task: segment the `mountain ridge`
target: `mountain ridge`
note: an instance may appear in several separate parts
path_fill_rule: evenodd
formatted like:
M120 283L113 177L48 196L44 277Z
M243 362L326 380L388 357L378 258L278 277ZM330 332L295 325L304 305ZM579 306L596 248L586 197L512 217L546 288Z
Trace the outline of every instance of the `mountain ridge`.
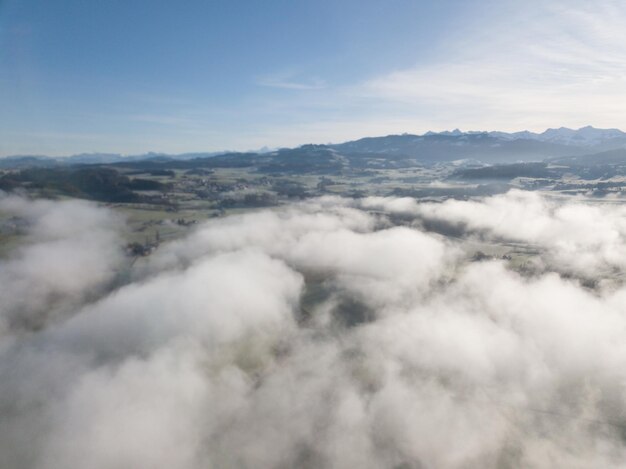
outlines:
M517 132L487 131L465 131L457 130L436 132L430 131L423 134L396 134L374 137L367 137L335 144L306 144L298 147L270 150L266 148L250 152L196 152L173 154L151 152L137 155L124 155L113 153L85 153L67 156L52 157L41 155L17 155L0 158L0 168L38 167L89 164L111 164L138 161L181 161L211 158L243 153L259 155L276 156L287 150L302 155L301 149L324 148L351 156L379 154L387 158L401 158L414 159L428 163L451 161L459 159L475 159L489 163L496 162L539 161L547 158L574 157L594 153L626 148L626 133L618 129L603 129L587 126L576 129L563 127L547 129L540 133L525 130Z

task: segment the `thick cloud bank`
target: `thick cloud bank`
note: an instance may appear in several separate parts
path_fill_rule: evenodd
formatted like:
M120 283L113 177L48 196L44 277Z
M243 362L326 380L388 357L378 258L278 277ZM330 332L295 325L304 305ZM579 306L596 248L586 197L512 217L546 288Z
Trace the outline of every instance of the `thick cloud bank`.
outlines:
M550 264L551 268L591 277L610 272L618 272L626 268L626 206L622 201L606 199L590 203L575 198L566 202L558 198L550 199L535 192L513 190L506 194L495 196L479 201L467 201L449 200L443 203L418 203L413 199L368 198L361 205L365 207L381 209L396 213L415 216L445 232L446 229L456 234L471 235L493 241L509 241L526 243L544 250L543 260Z
M0 198L0 211L9 216L16 217L28 234L28 244L11 253L11 258L0 263L0 338L11 330L27 327L41 327L57 316L67 314L84 300L101 292L113 278L122 260L121 244L118 235L120 221L111 212L97 208L82 201L53 202L42 200L31 202L15 197Z
M181 240L163 245L152 255L132 264L122 255L121 222L106 209L80 202L33 202L13 198L0 200L0 210L24 221L27 242L0 265L0 468L165 468L484 468L623 468L626 458L626 289L620 281L590 289L563 272L584 272L586 277L607 269L619 274L624 264L624 210L621 205L548 200L537 194L514 192L482 200L423 205L410 199L320 199L287 207L209 221ZM534 275L520 275L504 260L471 261L464 247L468 236L538 245L545 268ZM444 226L456 230L457 237L443 237Z

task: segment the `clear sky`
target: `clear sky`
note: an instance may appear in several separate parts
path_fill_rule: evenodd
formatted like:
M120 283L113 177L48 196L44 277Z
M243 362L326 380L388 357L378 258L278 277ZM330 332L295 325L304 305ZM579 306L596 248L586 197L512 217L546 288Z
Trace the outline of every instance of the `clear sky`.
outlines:
M619 0L580 1L402 0L185 0L0 0L0 155L19 154L60 155L94 151L130 154L157 151L174 153L335 142L366 136L456 128L468 130L541 130L551 126L626 127L626 2Z

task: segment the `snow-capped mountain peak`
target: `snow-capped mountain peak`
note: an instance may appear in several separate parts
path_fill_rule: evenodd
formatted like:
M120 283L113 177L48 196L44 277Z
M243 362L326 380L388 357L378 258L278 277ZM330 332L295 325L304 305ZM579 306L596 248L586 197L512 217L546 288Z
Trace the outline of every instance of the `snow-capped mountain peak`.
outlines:
M521 139L538 141L557 144L580 146L592 146L599 145L609 140L622 139L626 140L626 133L618 129L600 129L589 125L578 129L574 129L565 127L554 128L550 128L541 133L537 133L525 130L511 133L498 131L484 132L475 131L463 132L458 129L452 131L434 132L428 132L424 135L458 136L478 134L482 133L498 139L508 141Z
M600 129L590 126L586 126L578 129L573 129L562 127L555 129L549 129L538 135L538 140L556 143L578 145L595 145L607 140L626 137L626 133L618 129Z

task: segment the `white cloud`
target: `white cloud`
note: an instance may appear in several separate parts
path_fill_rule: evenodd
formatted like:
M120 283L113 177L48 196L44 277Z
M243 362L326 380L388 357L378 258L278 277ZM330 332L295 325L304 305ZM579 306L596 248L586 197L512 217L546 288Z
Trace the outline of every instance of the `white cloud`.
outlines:
M292 72L285 72L261 77L256 81L259 86L289 90L298 90L302 91L311 90L319 90L327 87L325 81L317 77L303 77L299 74Z
M422 106L429 116L419 113L415 119L416 125L423 128L429 118L432 126L514 130L523 129L542 130L549 126L566 125L577 127L591 123L597 126L624 127L622 109L626 103L622 98L626 83L626 36L623 25L626 21L626 6L621 2L608 0L597 2L504 2L496 6L469 30L462 33L458 39L441 48L433 62L397 71L367 81L355 89L355 93L372 99L398 103L399 110L409 106Z
M557 200L551 200L536 193L514 190L506 194L496 196L480 201L459 201L449 200L441 204L420 204L413 207L413 213L419 214L427 219L443 221L453 224L492 240L520 241L538 246L543 252L542 257L555 268L564 269L589 278L597 278L608 271L623 269L626 265L626 223L624 219L626 209L620 204L599 205L580 201L571 201L565 204Z
M590 290L554 272L569 269L573 251L560 251L558 238L589 254L584 270L614 261L603 253L605 244L624 253L623 212L618 206L548 200L536 194L514 193L470 202L420 204L411 199L323 199L206 222L186 238L161 246L153 256L126 268L126 286L110 285L109 264L86 253L111 253L109 242L81 246L79 271L104 273L87 275L81 288L54 288L59 304L57 320L33 328L7 329L0 342L0 453L3 468L64 468L78 465L90 469L145 466L190 469L205 467L498 467L621 467L626 456L624 440L626 364L626 288L623 282ZM459 254L467 239L450 240L421 229L418 221L430 218L463 223L468 231L537 243L553 254L545 272L523 278L500 261L469 262ZM87 233L106 232L111 213L87 203L33 202L10 199L1 206L33 221L32 242L54 252L60 239L71 243ZM2 298L23 298L40 290L40 277L22 275L25 288L3 291ZM15 314L28 316L41 310L41 302L13 302ZM8 262L13 272L24 272L34 259L21 255ZM372 312L350 321L333 320L354 314L359 303ZM388 214L404 214L405 227L392 226ZM100 290L98 297L77 294L85 290ZM594 237L589 223L607 236Z
M88 298L96 298L113 279L124 262L119 243L118 231L123 223L109 211L81 201L68 201L57 203L43 200L29 201L20 198L0 196L0 210L15 217L24 224L28 235L26 243L11 253L11 257L0 264L0 338L15 329L39 327L66 314L67 310Z

